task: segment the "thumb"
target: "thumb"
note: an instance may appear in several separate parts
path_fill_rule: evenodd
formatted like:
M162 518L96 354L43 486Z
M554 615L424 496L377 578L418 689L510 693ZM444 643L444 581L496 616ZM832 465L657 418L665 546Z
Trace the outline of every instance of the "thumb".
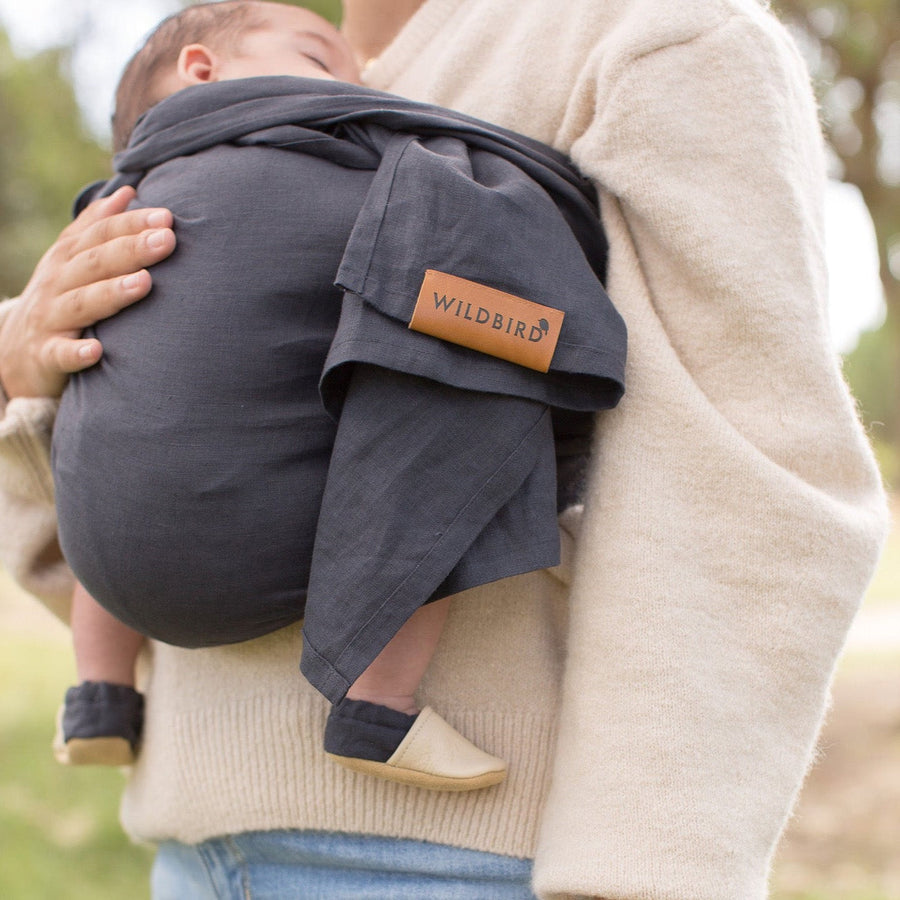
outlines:
M45 361L49 368L54 371L68 374L78 372L95 365L102 356L102 346L96 338L85 338L81 339L61 337L56 337L48 340L45 346Z

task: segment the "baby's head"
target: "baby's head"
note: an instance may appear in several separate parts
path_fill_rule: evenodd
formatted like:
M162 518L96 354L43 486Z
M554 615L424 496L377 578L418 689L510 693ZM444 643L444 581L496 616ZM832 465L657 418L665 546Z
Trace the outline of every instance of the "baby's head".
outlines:
M359 83L359 72L352 50L333 25L307 9L263 0L228 0L192 6L164 20L154 31L127 65L117 88L113 126L114 151L124 150L137 119L154 104L173 93L188 86L238 78L267 75L290 75L321 78Z

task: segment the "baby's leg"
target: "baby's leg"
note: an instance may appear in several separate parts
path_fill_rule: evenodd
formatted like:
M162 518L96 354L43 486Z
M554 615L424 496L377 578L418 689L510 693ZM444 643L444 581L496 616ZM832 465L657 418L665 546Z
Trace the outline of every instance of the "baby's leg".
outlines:
M144 638L117 619L92 598L80 582L76 587L72 600L71 623L77 671L79 681L106 682L134 687L134 672L136 660Z
M411 715L418 713L414 695L435 651L449 611L450 598L446 597L420 607L401 628L376 658L348 690L347 697L352 700L361 700L387 707Z
M325 749L333 759L350 769L405 784L437 790L466 791L492 786L503 780L507 771L504 761L481 750L464 737L429 707L420 711L415 701L415 694L437 646L448 613L450 597L420 607L350 688L345 699L333 707L326 726Z
M78 584L73 595L71 619L79 684L67 690L53 746L57 759L64 764L128 765L134 761L143 723L143 696L134 689L136 660L144 637L116 619L94 600L82 585Z

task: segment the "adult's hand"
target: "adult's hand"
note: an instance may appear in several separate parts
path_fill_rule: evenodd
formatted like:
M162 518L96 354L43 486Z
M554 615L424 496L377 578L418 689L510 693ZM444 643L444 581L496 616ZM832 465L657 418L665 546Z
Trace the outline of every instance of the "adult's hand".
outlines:
M80 338L83 329L144 297L151 288L151 277L145 268L169 256L175 247L171 213L164 209L126 209L135 194L132 188L126 187L89 205L62 233L40 260L26 288L12 307L0 330L0 382L8 397L55 397L62 393L68 374L88 368L102 357L100 341Z

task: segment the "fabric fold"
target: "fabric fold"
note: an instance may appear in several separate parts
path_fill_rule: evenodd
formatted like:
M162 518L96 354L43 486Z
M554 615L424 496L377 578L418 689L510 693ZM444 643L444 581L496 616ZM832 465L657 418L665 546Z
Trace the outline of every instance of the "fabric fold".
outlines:
M123 184L137 184L149 167L223 143L269 146L315 156L343 166L375 172L334 279L337 284L366 304L342 319L323 375L321 389L328 410L337 415L347 376L340 368L355 361L389 366L472 390L499 391L573 409L592 410L614 407L623 393L626 338L625 325L603 288L608 246L599 222L595 190L561 153L530 138L456 112L354 85L310 79L274 76L222 82L183 90L159 103L140 119L128 148L114 157L118 175L99 192L108 194ZM431 267L564 311L565 317L549 373L543 374L407 329L425 271ZM94 185L76 201L76 211L99 193Z
M355 370L338 429L317 526L307 598L301 671L331 702L337 702L401 626L423 602L523 572L555 566L559 561L559 539L555 513L556 483L553 431L548 407L533 401L452 389L443 384L362 365Z
M86 588L123 620L144 633L184 647L243 641L305 617L302 671L321 692L336 702L420 605L448 594L559 563L555 430L586 453L595 411L615 406L623 390L626 328L601 285L607 253L593 190L563 156L536 141L457 113L359 87L313 79L274 77L229 81L182 90L151 109L138 123L128 148L114 159L119 175L98 191L108 194L124 182L139 185L139 202L173 208L182 251L156 269L152 297L100 326L107 351L103 365L73 381L57 429L56 469L63 548ZM467 343L410 328L432 271L511 299L516 311L542 309L540 324L456 306L458 318L500 333L506 344L537 343L553 336L544 371ZM228 246L248 239L257 248L246 265L235 260ZM140 552L123 551L108 534L141 534ZM148 393L158 398L148 422L133 420ZM434 291L435 310L455 301Z

